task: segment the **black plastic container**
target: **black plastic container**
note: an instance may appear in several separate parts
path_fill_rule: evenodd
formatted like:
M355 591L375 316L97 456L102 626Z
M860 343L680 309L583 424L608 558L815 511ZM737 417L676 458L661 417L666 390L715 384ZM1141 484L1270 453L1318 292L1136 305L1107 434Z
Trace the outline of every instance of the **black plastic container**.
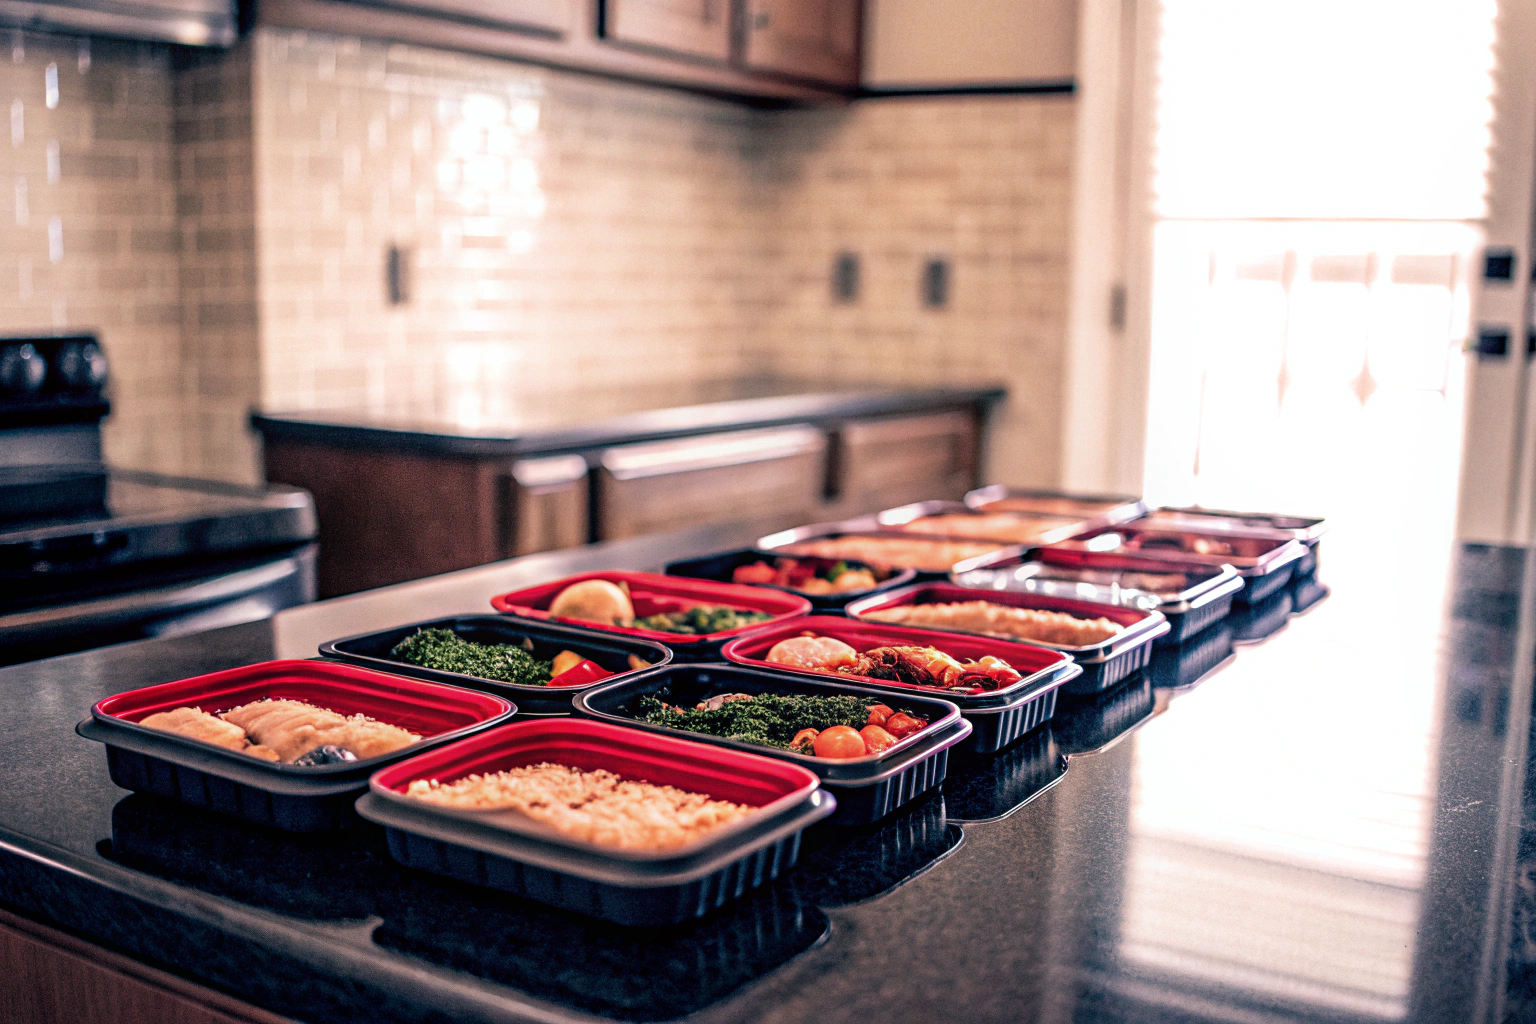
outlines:
M521 715L532 717L554 714L570 714L574 694L634 671L628 660L632 655L648 662L648 667L658 667L672 661L672 650L658 643L591 629L500 615L468 615L427 621L327 642L318 649L322 655L374 669L494 693L515 701ZM394 647L418 630L435 628L449 629L470 642L493 644L521 644L525 638L532 642L534 657L548 661L562 650L571 650L616 675L581 686L526 686L422 667L388 656Z
M928 694L954 703L974 730L957 752L992 755L1050 720L1056 706L1058 693L1082 674L1082 668L1063 652L971 634L953 634L839 618L813 616L780 626L766 627L733 641L722 651L727 661L766 671L789 673L798 677L835 681L840 676L766 662L766 656L777 642L808 632L845 642L861 653L881 646L928 645L960 660L971 661L990 655L1006 662L1023 677L1006 689L971 694L939 691L855 675L840 677L853 684L887 692L896 701L911 693Z
M1245 586L1236 568L1225 564L1214 566L1198 562L1181 562L1171 557L1154 559L1049 548L1031 552L1020 558L997 561L952 577L953 583L979 590L1012 590L1158 611L1168 620L1171 630L1154 642L1159 647L1179 644L1228 615L1238 594Z
M322 661L289 660L267 662L133 690L100 700L76 730L81 736L105 743L111 781L121 787L287 831L310 832L342 827L355 821L353 802L366 788L370 772L501 723L515 714L516 706L499 696ZM311 767L275 763L175 733L143 726L138 721L151 714L184 706L222 710L263 698L297 699L344 714L362 713L421 734L421 741L391 753L352 762Z
M923 798L902 812L874 825L856 829L817 825L804 834L800 863L786 882L801 903L823 908L847 907L881 897L921 875L958 849L965 837L961 827L947 822L945 800L941 790Z
M748 548L668 564L664 571L669 575L731 583L733 571L739 567L760 562L771 564L778 558L790 557ZM873 587L834 593L819 594L771 584L750 584L780 590L809 600L815 612L838 612L851 601L910 583L916 578L916 572L909 569L897 569ZM838 560L856 568L872 568L864 563L852 560L839 560L800 556L797 561L831 564Z
M1070 653L1083 672L1065 685L1062 691L1071 695L1104 691L1148 665L1154 641L1170 629L1164 617L1157 611L1016 591L981 591L945 582L915 584L853 603L846 610L850 617L863 620L873 612L906 605L982 601L1019 608L1056 611L1087 619L1106 618L1123 627L1118 634L1090 645L1072 646L1014 637L988 637L999 641ZM927 632L959 634L960 630L914 624L911 628Z
M1155 695L1150 673L1143 672L1112 690L1086 698L1066 701L1060 705L1052 729L1063 752L1069 756L1101 752L1112 746L1152 716L1155 706Z
M1233 620L1229 619L1203 632L1184 644L1155 651L1148 673L1155 688L1177 688L1191 686L1225 665L1235 657Z
M946 814L951 822L980 823L994 821L1010 816L1058 783L1068 771L1068 763L1055 738L1053 727L1037 731L995 758L957 758L944 787Z
M803 830L831 813L836 801L820 790L813 774L775 760L586 720L565 718L514 723L376 773L357 808L360 815L385 827L390 855L401 864L627 926L664 926L700 917L790 869L797 859ZM424 777L449 781L477 772L490 772L551 760L586 770L600 769L759 807L753 816L720 828L679 849L651 852L615 850L554 833L513 812L455 810L405 797L408 782Z
M966 740L973 730L952 702L921 695L895 697L892 692L731 665L677 664L593 688L575 698L576 713L606 722L789 761L815 772L823 786L835 794L839 805L830 822L840 825L867 825L881 819L942 783L946 774L951 749ZM929 721L928 726L880 754L848 759L832 760L745 742L647 724L634 718L629 709L639 697L649 695L680 706L691 706L713 695L736 692L868 697L899 709L906 708Z
M1264 600L1239 609L1231 617L1234 645L1242 646L1261 643L1276 635L1286 628L1295 606L1293 594L1288 587L1273 593Z

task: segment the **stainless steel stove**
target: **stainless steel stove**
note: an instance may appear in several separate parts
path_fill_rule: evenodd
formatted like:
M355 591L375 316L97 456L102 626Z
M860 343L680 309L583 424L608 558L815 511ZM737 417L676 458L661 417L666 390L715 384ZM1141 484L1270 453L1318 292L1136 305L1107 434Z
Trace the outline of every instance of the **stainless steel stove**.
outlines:
M0 338L0 666L147 636L181 633L264 618L285 607L314 600L314 505L306 491L282 487L256 488L112 469L102 463L100 423L109 412L106 360L93 336Z

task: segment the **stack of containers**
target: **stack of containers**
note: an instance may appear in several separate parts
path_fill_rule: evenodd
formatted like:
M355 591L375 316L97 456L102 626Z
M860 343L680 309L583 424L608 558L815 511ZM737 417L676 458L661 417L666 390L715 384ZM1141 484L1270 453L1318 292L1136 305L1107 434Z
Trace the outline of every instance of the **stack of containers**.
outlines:
M988 488L957 502L928 502L762 538L755 547L672 564L665 573L605 572L579 575L493 597L494 614L441 618L327 642L320 652L334 661L272 662L138 690L101 700L77 731L106 744L111 775L119 785L279 828L306 831L345 826L359 815L384 827L392 856L403 864L626 925L667 925L701 916L794 867L804 830L819 821L858 826L879 821L940 788L953 750L984 756L1014 748L1053 716L1060 692L1102 692L1146 666L1153 641L1172 632L1182 640L1218 617L1208 605L1232 598L1239 569L1202 570L1197 590L1155 607L1118 601L1095 603L1048 588L1049 567L1102 569L1103 543L1083 545L1147 513L1136 499ZM443 782L548 762L589 771L599 769L757 808L747 817L672 849L620 849L572 837L509 810L462 810L405 795L412 781ZM347 714L362 713L420 734L421 741L382 757L310 768L272 763L137 723L154 712L190 705L214 712L265 697L289 697ZM670 727L637 708L644 697L685 709L723 695L847 696L922 718L926 725L874 754L838 759ZM776 643L808 633L843 641L860 654L880 648L932 648L962 663L997 657L1021 677L1005 685L940 689L867 676L796 669L767 659ZM868 613L915 604L976 600L983 579L992 603L1111 619L1123 628L1104 643L1077 648L868 621ZM471 643L516 645L541 662L570 650L586 663L570 684L524 685L411 664L391 652L422 629L446 630ZM764 620L703 635L553 619L549 608L566 587L595 578L624 587L638 617L710 604L764 614ZM728 583L744 565L759 573L789 556L819 571L869 569L874 586L806 594L786 585ZM795 547L845 539L915 552L980 552L956 564L892 564L802 553ZM1321 522L1308 522L1259 563L1295 568L1295 549L1314 552Z

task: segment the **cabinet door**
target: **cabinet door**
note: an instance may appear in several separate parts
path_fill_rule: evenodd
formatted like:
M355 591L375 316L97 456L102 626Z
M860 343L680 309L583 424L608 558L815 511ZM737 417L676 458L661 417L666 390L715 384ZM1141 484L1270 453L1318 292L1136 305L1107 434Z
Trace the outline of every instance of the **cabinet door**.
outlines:
M976 484L979 453L979 430L974 413L953 412L849 422L840 430L837 513L844 515L859 515L926 499L957 499Z
M730 57L730 0L605 0L603 10L603 36L613 41L725 62Z
M859 82L860 0L745 0L745 18L743 62L748 67L839 85L854 86Z
M559 36L568 35L575 28L576 0L382 0L382 6L452 15L490 24L528 30Z
M617 446L604 452L596 475L599 540L613 540L736 520L773 521L787 527L815 519L825 490L827 442L823 432L808 426L731 432L666 441Z

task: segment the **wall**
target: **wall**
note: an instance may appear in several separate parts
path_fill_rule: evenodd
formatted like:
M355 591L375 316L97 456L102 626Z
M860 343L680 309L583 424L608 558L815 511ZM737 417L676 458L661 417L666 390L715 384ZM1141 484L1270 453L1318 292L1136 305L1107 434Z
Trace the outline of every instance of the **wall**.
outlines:
M187 416L182 392L176 194L172 162L173 134L172 73L166 48L8 33L0 57L0 99L8 113L9 145L0 144L0 185L7 200L0 209L0 323L3 333L28 333L80 328L99 328L114 376L115 410L105 434L106 455L116 463L175 472L196 467L186 448Z
M760 244L760 223L742 214L748 186L741 153L758 114L736 105L425 49L294 33L261 32L255 42L264 401L275 407L449 412L469 422L510 413L520 392L560 392L726 376L736 373L747 345L740 293ZM410 302L394 308L386 304L384 253L392 243L410 250Z
M834 380L850 378L919 386L1001 379L1011 394L997 426L989 469L993 479L1048 485L1058 480L1068 291L1068 247L1074 104L1070 96L984 96L880 100L841 109L775 114L754 163L760 201L768 211L769 289L756 342L759 359L772 369ZM861 256L862 286L857 302L832 303L828 281L832 252L853 251ZM920 300L920 274L928 257L945 256L951 264L951 295L944 310L925 310Z
M243 424L249 407L451 414L470 424L516 413L536 398L578 402L592 388L653 389L762 371L829 381L922 384L1003 379L1013 391L993 457L999 478L1049 484L1057 478L1073 101L1061 95L875 100L836 110L760 111L721 101L457 54L288 31L261 30L230 53L172 56L164 47L96 48L82 87L63 87L55 121L68 117L61 186L70 196L62 272L47 263L46 220L0 236L0 283L22 258L33 260L33 294L24 303L0 288L5 330L99 325L117 374L108 444L116 463L248 481L258 478L257 446ZM952 300L943 312L920 308L918 278L926 256L945 255L953 264ZM844 248L862 254L864 290L855 304L835 304L828 284L833 255ZM52 58L32 53L0 70L25 104ZM383 265L391 244L409 252L408 303L388 304ZM39 160L30 136L9 155L19 175ZM75 43L49 41L72 57Z

